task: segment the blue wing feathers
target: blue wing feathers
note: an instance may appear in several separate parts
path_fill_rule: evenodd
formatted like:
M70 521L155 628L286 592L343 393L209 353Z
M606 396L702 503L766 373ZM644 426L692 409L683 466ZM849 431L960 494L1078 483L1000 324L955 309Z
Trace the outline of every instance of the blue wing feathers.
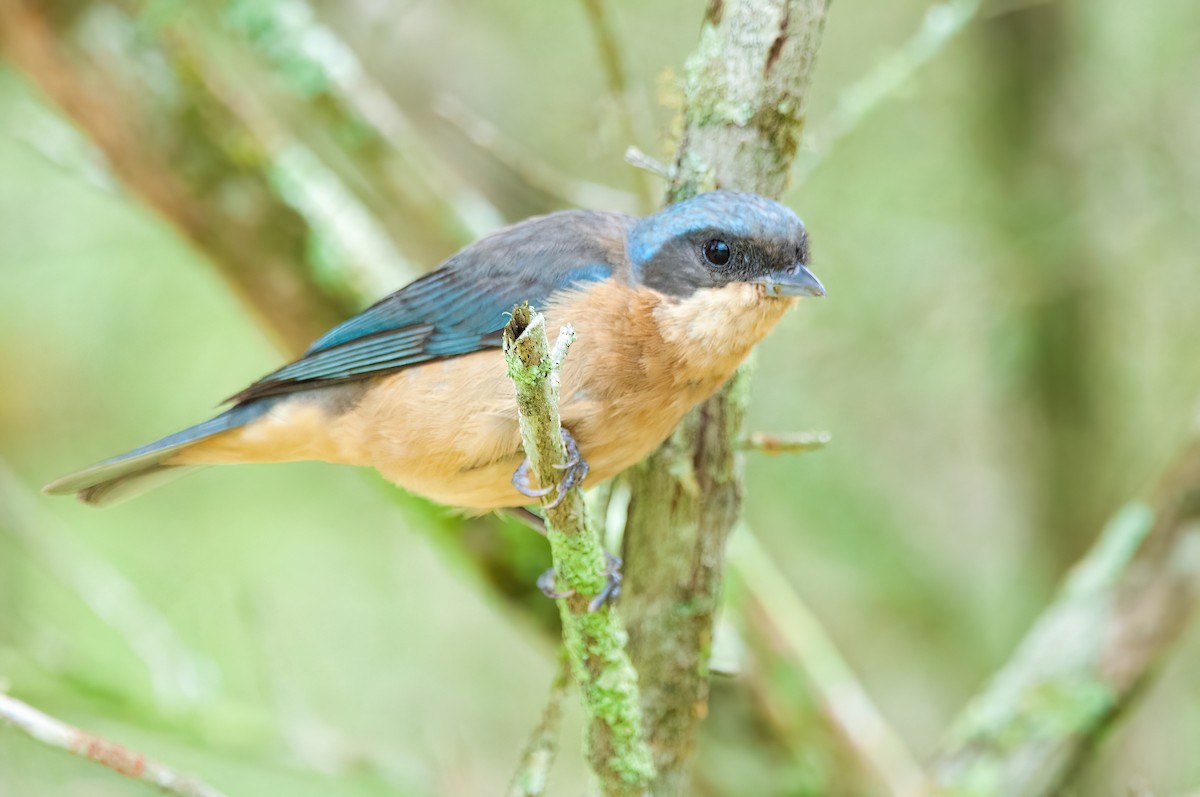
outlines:
M618 263L624 265L624 236L632 220L616 214L570 212L552 217L539 217L502 230L453 255L441 268L417 280L326 333L298 360L261 379L229 400L241 402L384 373L430 361L454 357L500 346L500 333L513 306L523 301L542 306L556 293L611 278Z
M455 254L436 271L421 278L326 333L300 359L281 368L229 399L236 405L216 417L56 481L44 489L55 494L77 493L85 502L108 503L127 497L192 468L167 464L173 454L197 442L254 421L288 394L386 373L426 362L460 356L501 346L501 331L513 306L523 301L543 307L556 293L611 278L620 269L628 270L624 242L634 219L623 215L570 211L526 221L501 230Z

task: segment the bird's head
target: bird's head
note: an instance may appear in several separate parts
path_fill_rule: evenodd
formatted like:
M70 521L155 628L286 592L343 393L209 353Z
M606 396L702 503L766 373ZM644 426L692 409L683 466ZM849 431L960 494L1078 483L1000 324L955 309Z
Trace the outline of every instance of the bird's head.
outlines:
M629 233L626 249L638 282L666 295L683 298L700 289L724 287L736 283L763 285L767 297L825 296L824 286L808 269L809 251L808 238L803 222L788 207L756 194L717 190L677 203L638 221Z

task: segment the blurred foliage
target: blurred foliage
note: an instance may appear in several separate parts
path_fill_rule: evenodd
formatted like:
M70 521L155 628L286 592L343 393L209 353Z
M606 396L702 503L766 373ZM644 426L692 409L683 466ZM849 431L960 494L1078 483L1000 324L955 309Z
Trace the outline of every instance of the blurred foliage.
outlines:
M751 429L830 429L834 442L820 453L747 461L747 516L902 735L923 755L967 696L1006 657L1063 570L1097 533L1102 519L1154 477L1192 428L1199 388L1200 222L1200 5L1073 0L1059 3L997 2L899 92L865 120L787 200L808 222L829 300L803 304L758 351ZM508 779L555 669L551 648L533 627L486 600L431 533L444 515L346 468L297 465L210 471L106 512L40 497L35 488L53 476L202 418L212 404L278 364L280 358L212 270L170 227L113 184L99 159L17 74L0 75L0 450L27 509L0 508L0 553L0 673L15 695L197 773L233 794L495 794ZM317 10L410 117L417 137L509 220L565 204L436 113L439 98L453 97L553 173L634 193L641 178L621 163L624 135L582 3L343 0ZM1200 652L1193 637L1103 749L1080 787L1080 794L1170 793L1200 783L1200 687L1193 676ZM672 77L695 42L702 2L619 0L610 10L627 63L635 130L669 131L678 93ZM837 751L780 749L734 734L745 707L719 687L714 699L705 792L820 795L841 768ZM823 44L809 117L817 132L846 88L882 61L920 24L925 4L904 0L886 5L837 2ZM194 678L162 677L129 639L87 606L33 539L54 540L65 556L115 567L169 627ZM140 788L0 730L0 794L134 795ZM293 90L325 91L288 46L296 41L262 25L262 0L237 0L224 13L287 67ZM582 763L568 742L551 788L576 794ZM456 219L421 242L413 230L392 241L405 252L442 250ZM654 156L671 151L666 137L636 142ZM130 44L112 40L114 60Z

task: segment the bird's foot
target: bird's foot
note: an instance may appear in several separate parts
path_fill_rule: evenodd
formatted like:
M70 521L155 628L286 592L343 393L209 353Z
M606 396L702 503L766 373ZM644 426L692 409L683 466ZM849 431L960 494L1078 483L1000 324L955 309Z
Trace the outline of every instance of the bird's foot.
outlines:
M622 560L618 557L606 552L606 566L603 574L607 577L604 586L599 593L590 600L587 607L588 612L595 612L604 605L615 600L620 594L622 578L621 570ZM572 588L564 591L556 589L556 571L552 568L542 573L537 580L537 586L548 598L557 599L570 597L576 594Z
M561 433L568 459L564 463L552 465L555 469L564 470L563 478L556 486L541 488L533 488L530 483L530 462L527 456L513 473L512 484L521 494L531 498L540 498L556 490L555 498L544 508L557 507L564 499L568 490L582 483L591 468L581 454L577 443L567 428L562 428Z

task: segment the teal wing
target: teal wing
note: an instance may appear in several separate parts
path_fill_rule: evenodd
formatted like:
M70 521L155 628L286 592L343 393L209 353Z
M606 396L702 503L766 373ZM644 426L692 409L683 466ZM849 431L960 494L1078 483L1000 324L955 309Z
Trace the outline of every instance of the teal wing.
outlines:
M270 374L231 398L238 403L358 379L501 346L501 332L515 304L527 301L536 307L544 306L555 293L610 278L624 257L625 216L575 211L534 219L501 231L461 251L438 269L391 295L325 334L298 360Z

